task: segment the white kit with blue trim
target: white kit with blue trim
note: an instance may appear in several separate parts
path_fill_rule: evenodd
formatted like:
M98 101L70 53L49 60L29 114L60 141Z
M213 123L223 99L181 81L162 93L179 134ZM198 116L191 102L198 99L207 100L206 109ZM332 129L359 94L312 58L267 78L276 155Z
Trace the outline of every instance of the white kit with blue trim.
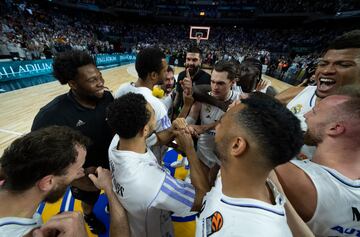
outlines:
M42 222L40 214L36 213L35 213L32 218L7 217L1 218L0 219L0 237L22 237L33 229L41 226Z
M360 236L360 180L351 180L335 170L312 162L308 160L301 161L293 160L292 163L304 171L308 176L310 178L316 189L317 195L317 203L315 212L312 218L307 224L316 236Z
M183 181L174 178L165 172L163 168L158 163L153 153L148 148L146 153L138 153L130 151L121 151L116 148L120 138L116 134L110 146L109 151L110 168L113 176L113 186L119 200L127 211L129 223L131 231L131 236L152 237L152 236L167 237L174 236L170 215L172 211L178 216L187 216L193 214L191 211L195 196L195 191L192 185Z
M254 199L246 198L232 198L225 195L221 192L220 178L218 178L215 186L204 198L202 211L196 221L196 237L203 237L210 236L214 237L219 236L230 236L243 237L256 236L279 237L286 237L293 236L288 226L284 207L285 199L276 189L276 187L269 181L267 182L275 198L275 205Z
M287 104L287 108L293 112L296 117L300 120L302 130L305 131L307 130L307 125L305 121L304 115L314 107L316 102L316 98L317 98L315 93L317 88L316 86L307 86L295 97Z

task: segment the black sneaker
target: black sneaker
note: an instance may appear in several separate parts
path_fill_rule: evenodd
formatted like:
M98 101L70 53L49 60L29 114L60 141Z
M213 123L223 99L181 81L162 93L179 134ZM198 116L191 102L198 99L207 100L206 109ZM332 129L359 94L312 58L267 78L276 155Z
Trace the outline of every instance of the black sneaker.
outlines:
M95 234L102 234L106 232L106 228L104 224L97 218L93 212L91 214L87 215L84 214L84 218L89 227L91 232Z

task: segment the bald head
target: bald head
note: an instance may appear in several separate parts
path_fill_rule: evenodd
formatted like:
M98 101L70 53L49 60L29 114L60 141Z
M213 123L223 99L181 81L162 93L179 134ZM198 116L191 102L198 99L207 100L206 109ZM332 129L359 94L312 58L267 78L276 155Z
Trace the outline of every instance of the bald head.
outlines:
M320 102L310 111L305 116L308 127L308 129L305 135L305 143L309 145L318 145L323 142L326 137L330 137L333 139L346 138L356 140L360 131L360 98L346 95L332 95L325 98Z

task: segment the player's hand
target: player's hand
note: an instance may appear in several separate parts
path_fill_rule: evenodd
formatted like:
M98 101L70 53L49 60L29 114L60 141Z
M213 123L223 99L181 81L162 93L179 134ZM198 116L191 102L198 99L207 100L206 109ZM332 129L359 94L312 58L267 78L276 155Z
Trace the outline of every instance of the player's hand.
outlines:
M254 90L259 91L260 91L264 89L268 86L269 82L266 80L261 79L259 83L256 85L256 89Z
M190 129L188 130L190 130L192 135L198 137L201 133L202 135L205 131L206 133L206 128L204 126L198 125L189 125Z
M185 130L187 126L187 122L186 122L185 118L176 118L172 123L172 129L176 131Z
M182 87L185 94L190 95L192 94L192 79L190 75L189 68L187 68L186 71L186 77L181 81L180 82Z
M34 230L32 233L32 237L88 237L85 227L84 219L81 213L77 212L64 212L54 216L47 222L39 228Z
M189 133L184 130L180 130L182 131L178 131L174 134L176 135L175 138L176 143L181 151L184 151L186 154L190 149L194 149L194 146L192 138L190 133Z
M241 103L241 101L239 100L234 100L228 107L227 111L228 111L237 105Z
M106 191L104 192L108 192L112 190L112 178L110 170L100 167L98 167L95 172L96 175L92 174L87 175L90 179L98 189L102 189Z
M188 125L187 129L188 133L190 133L191 136L198 138L199 136L199 135L194 127L195 126L197 125Z

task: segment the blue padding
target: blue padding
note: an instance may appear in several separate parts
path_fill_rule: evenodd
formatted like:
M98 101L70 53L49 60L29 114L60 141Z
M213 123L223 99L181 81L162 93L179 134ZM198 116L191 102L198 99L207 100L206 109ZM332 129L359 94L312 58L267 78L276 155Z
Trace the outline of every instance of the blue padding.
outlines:
M0 93L2 93L27 87L45 83L55 81L55 79L52 74L53 70L52 67L53 59L46 59L44 60L18 61L0 62ZM136 54L102 54L100 55L95 55L96 64L100 69L104 69L134 63L136 59Z

